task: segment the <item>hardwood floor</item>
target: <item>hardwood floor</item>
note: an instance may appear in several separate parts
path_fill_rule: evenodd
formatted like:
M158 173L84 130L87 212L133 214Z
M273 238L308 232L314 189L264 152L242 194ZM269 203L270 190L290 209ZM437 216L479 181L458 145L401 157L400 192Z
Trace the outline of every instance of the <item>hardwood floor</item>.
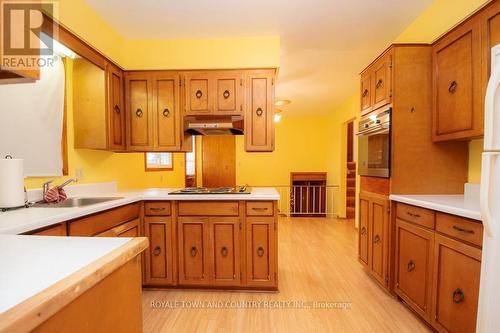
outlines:
M186 290L167 290L143 291L144 332L326 332L430 332L429 328L424 324L402 304L384 292L372 279L368 277L357 260L357 233L352 221L326 219L322 218L279 218L279 293L194 291ZM269 309L271 305L278 305L277 301L288 301L295 302L287 308L279 308ZM329 302L330 309L316 308L314 302ZM219 305L230 304L241 304L239 308L214 308ZM252 301L256 302L254 308L241 307ZM202 304L206 308L193 308Z

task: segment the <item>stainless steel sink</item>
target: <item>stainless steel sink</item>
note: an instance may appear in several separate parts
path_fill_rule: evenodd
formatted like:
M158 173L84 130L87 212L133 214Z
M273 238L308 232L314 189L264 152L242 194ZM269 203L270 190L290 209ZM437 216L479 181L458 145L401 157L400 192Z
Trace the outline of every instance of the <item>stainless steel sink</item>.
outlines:
M70 198L64 201L57 203L47 203L43 202L34 204L33 207L50 208L63 208L78 207L82 207L102 203L120 199L123 197L97 197L95 198Z

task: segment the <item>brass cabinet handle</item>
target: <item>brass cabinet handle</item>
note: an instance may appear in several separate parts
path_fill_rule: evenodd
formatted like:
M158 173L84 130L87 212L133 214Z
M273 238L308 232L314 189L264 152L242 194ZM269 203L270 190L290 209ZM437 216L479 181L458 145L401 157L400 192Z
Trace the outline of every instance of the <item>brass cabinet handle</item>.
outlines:
M374 238L373 242L376 244L380 242L380 236L379 235L375 235Z
M196 247L194 246L193 246L190 251L190 255L193 257L195 257L197 255L198 251Z
M381 79L379 79L376 85L376 87L377 89L383 86L383 80Z
M170 112L168 108L166 108L162 111L164 112L162 113L164 117L170 117Z
M411 217L418 218L422 217L418 214L416 214L409 212L407 212L407 216L408 215Z
M263 256L265 252L264 249L261 245L260 248L259 246L257 250L257 254L259 257L263 257Z
M228 256L228 252L229 252L227 247L225 246L224 247L223 246L221 250L221 254L223 257L227 257Z
M160 246L156 246L153 251L154 256L156 256L160 255L161 251L161 247Z
M203 92L201 90L197 90L195 94L196 98L199 99L203 96Z
M135 113L137 117L141 118L143 115L143 110L139 108L140 109L137 109Z
M227 90L225 90L223 94L223 96L226 100L227 99L230 97L230 92Z
M456 92L458 84L456 81L452 81L449 87L448 91L452 94L454 94Z
M416 265L413 260L410 260L407 265L407 270L408 272L412 272L414 269L415 271Z
M367 90L366 88L363 92L362 97L364 97L368 96L369 92L368 88Z
M153 207L149 208L151 211L163 211L166 209L163 207Z
M259 107L256 111L257 116L259 116L259 117L263 115L263 111L262 108Z
M454 290L453 295L453 302L456 304L462 303L464 301L465 297L464 292L459 288L458 288Z
M454 226L452 228L460 232L471 234L473 234L476 232L472 231L474 230L464 229L456 225L452 225Z
M114 112L118 114L122 113L121 112L121 111L118 105L115 105L114 108Z
M360 232L361 235L365 235L366 233L366 227L362 227L362 228Z
M268 208L262 207L252 207L252 210L259 211L263 211L268 210Z

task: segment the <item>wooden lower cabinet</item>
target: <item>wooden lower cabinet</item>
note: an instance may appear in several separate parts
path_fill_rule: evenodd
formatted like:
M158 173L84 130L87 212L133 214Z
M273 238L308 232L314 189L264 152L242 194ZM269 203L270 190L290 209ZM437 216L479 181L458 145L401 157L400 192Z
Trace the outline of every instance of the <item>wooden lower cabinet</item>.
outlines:
M210 239L210 249L212 268L210 276L211 280L211 285L220 286L239 286L241 283L241 266L240 262L241 256L240 243L241 231L240 233L241 224L239 218L223 217L219 218L211 218L209 227Z
M424 318L430 322L431 316L432 278L432 273L434 234L433 232L401 220L397 218L396 227L396 246L398 250L396 253L396 279L395 292L415 311Z
M436 234L435 243L434 286L433 326L440 332L475 332L476 326L481 264L481 250L441 235Z
M31 235L42 236L67 236L67 224L65 223L61 223L59 224L53 225L49 227L41 229L39 229L33 232L32 232L27 233Z
M209 260L208 256L210 251L209 246L209 222L208 218L202 217L179 217L178 222L178 236L179 284L184 285L208 285L210 280L209 272L210 274Z
M147 285L174 285L173 245L174 237L174 231L171 217L155 217L149 216L144 218L144 234L149 240L149 248L145 251L144 264L144 283Z
M439 332L475 332L478 303L481 263L481 247L467 244L457 235L442 234L443 228L437 228L441 220L452 221L462 228L478 228L479 222L419 208L421 216L433 219L425 225L432 225L432 228L422 226L414 221L409 221L413 216L399 215L396 219L396 265L395 270L396 280L395 291L398 296L418 314ZM398 211L402 209L409 210L411 206L399 204ZM434 215L438 221L434 224Z
M246 278L248 286L263 287L276 287L277 281L277 247L276 222L273 217L247 217L246 222Z
M389 201L386 196L367 192L360 192L360 218L359 241L359 259L367 268L369 273L384 287L388 287L389 283Z

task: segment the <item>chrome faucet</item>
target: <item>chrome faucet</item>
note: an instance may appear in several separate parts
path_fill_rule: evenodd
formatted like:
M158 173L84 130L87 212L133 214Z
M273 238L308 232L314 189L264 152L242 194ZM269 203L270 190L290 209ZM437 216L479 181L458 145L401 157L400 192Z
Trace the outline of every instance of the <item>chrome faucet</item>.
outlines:
M62 184L57 187L61 189L63 188L71 183L76 182L79 180L75 178L73 179L69 179Z
M54 180L50 180L50 181L43 183L42 187L43 195L43 201L45 198L46 194L50 188L50 184L54 182ZM61 189L73 182L77 182L79 180L75 178L76 179L70 179L66 181L57 187Z

